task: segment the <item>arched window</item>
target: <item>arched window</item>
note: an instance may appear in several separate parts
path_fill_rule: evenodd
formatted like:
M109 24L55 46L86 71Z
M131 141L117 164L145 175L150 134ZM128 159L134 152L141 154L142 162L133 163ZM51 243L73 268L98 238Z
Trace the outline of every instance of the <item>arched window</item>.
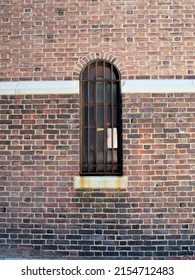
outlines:
M115 66L108 62L103 60L95 60L87 65L83 70L80 77L81 89L81 154L80 171L81 175L121 175L122 173L121 124L121 103L120 80L120 75Z

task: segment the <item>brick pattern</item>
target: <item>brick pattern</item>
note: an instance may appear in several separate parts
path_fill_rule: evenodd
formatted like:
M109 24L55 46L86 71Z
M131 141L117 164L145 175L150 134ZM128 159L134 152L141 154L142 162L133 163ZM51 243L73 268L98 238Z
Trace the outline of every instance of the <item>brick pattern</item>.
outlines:
M49 257L73 259L97 258L114 259L124 258L129 259L168 259L195 258L195 134L195 99L193 94L123 94L123 147L124 175L128 177L128 190L107 190L103 188L95 190L73 190L73 177L79 173L79 95L48 95L0 96L0 253L0 257L21 257L40 258Z
M60 80L78 78L78 71L75 76L75 70L81 60L91 54L97 53L102 56L106 53L116 58L125 65L127 71L123 72L123 79L144 79L173 78L177 79L186 78L195 78L194 45L195 5L194 0L183 0L179 1L169 0L137 0L133 1L123 0L96 0L77 0L59 1L47 0L37 1L33 0L29 1L25 0L22 5L20 0L15 0L13 5L12 0L2 0L0 8L0 27L1 31L0 36L1 44L0 61L1 65L0 74L0 80L4 81L31 80Z

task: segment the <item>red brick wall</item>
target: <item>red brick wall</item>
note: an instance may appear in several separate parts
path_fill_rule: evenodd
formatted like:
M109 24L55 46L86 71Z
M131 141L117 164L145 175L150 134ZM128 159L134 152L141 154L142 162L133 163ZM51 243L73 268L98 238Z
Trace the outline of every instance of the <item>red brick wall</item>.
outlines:
M123 78L131 79L136 78L195 78L194 45L195 5L194 0L184 0L180 1L168 0L138 0L134 1L114 0L91 0L59 1L47 0L37 1L33 0L29 1L25 0L22 5L20 0L14 0L14 6L11 0L2 0L0 8L1 18L0 26L1 30L0 39L2 43L0 55L1 63L0 80L61 80L74 78L74 72L80 60L87 55L97 53L103 54L108 53L116 57L126 68Z
M73 182L75 176L79 176L79 153L80 107L78 94L52 95L0 95L0 257L41 258L47 257L82 258L141 258L195 258L195 93L154 93L122 94L123 148L124 175L128 177L128 188L124 190L105 189L87 190L75 190ZM138 0L134 1L118 0L90 0L76 1L26 0L22 1L2 0L0 6L0 38L1 42L0 55L0 81L78 80L80 72L86 63L97 58L103 58L115 64L120 70L122 79L195 79L194 20L195 5L194 0Z
M195 222L195 140L195 101L194 94L176 94L123 94L123 147L124 175L128 177L128 188L124 190L107 190L103 187L95 190L74 190L73 185L74 176L79 174L79 95L50 95L0 96L0 250L0 257L21 257L42 258L46 257L83 258L127 258L131 259L156 258L180 258L187 257L194 258L195 240L194 228Z

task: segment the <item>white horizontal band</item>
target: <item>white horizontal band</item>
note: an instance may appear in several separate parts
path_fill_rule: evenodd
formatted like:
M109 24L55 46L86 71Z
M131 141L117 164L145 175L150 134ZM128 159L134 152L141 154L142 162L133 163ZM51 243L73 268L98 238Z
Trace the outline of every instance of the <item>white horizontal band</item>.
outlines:
M10 95L41 94L79 94L79 80L68 80L66 81L29 81L21 82L23 81L15 82L0 82L0 95ZM133 93L195 93L195 80L122 80L121 83L122 89L122 93L132 94Z
M0 95L15 95L36 94L78 94L79 92L79 81L73 80L74 81L71 80L67 81L36 81L16 82L1 82L0 85Z
M195 93L195 80L123 80L121 81L122 89L122 93Z

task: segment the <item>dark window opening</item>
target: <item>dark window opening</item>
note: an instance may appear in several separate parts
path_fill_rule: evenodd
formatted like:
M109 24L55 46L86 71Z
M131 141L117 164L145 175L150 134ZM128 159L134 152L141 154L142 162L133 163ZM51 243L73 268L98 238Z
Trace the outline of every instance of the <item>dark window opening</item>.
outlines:
M96 60L86 66L82 72L80 80L81 84L81 156L80 171L81 175L121 175L122 171L121 126L121 102L120 79L120 75L115 66L106 61Z

